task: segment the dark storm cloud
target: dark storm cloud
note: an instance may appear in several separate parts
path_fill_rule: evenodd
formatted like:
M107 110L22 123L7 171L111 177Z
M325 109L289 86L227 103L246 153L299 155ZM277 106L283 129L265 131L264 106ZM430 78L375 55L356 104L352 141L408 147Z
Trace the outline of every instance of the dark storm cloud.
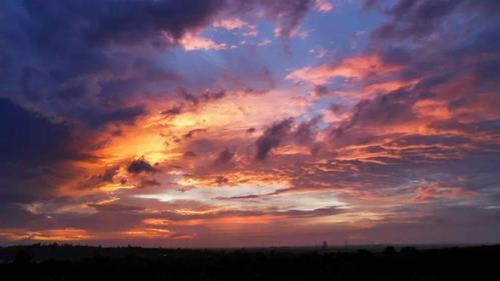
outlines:
M71 173L57 173L57 171L64 168L61 163L55 164L48 164L42 167L37 165L33 166L18 163L6 162L0 161L0 204L12 202L20 203L18 202L27 203L48 198L54 195L57 185L61 183L71 175Z
M163 111L160 113L168 117L172 117L177 115L181 113L182 113L182 106L174 106L169 109Z
M104 182L113 182L113 179L116 174L117 176L118 170L119 172L119 168L120 167L116 166L114 167L113 167L106 169L100 177Z
M124 212L141 211L145 209L141 207L127 205L119 204L86 204L90 207L94 208L99 211L102 212Z
M207 129L195 129L191 130L187 133L184 136L183 134L183 138L188 139L190 139L199 134L203 133L207 131Z
M145 188L157 186L161 186L160 182L159 182L155 179L144 179L146 180L142 180L137 187L138 188Z
M22 102L23 105L31 105L72 121L79 121L92 127L99 127L103 124L132 119L144 112L137 105L119 106L132 90L141 91L150 80L171 81L175 75L147 60L139 53L129 52L125 49L118 51L114 49L117 44L125 46L143 44L152 44L156 46L158 42L166 42L162 37L162 32L167 32L177 38L186 30L200 26L213 14L220 1L205 1L201 2L185 1L75 1L68 2L51 1L7 1L2 4L0 38L2 72L0 94ZM129 72L134 72L135 80L126 77ZM95 80L100 86L100 90L95 87ZM3 73L4 69L9 69L8 73Z
M152 84L164 87L181 78L176 73L158 64L139 49L128 50L139 47L163 49L174 43L164 39L165 32L177 40L187 31L194 31L206 25L215 15L223 10L242 5L246 7L257 5L276 14L281 9L285 9L283 34L291 31L306 11L297 10L304 4L286 1L272 2L256 1L249 2L212 0L206 1L78 1L1 1L0 6L0 96L15 101L23 107L16 106L4 99L0 100L0 153L0 197L2 202L31 202L53 196L58 185L76 174L60 161L82 158L71 149L72 128L64 124L56 124L21 108L33 108L47 116L51 116L79 125L90 131L100 130L109 124L132 125L138 118L147 113L147 109L135 101L136 96L163 91ZM93 188L112 181L117 170L111 169L91 177L82 184L82 188ZM134 160L126 169L131 174L151 173L157 170L145 160ZM183 96L188 102L197 103L225 97L224 91L202 93L199 97L189 93ZM183 110L180 105L165 114L175 115ZM157 182L142 182L141 186L157 185Z
M135 160L130 163L127 168L127 171L132 174L148 173L152 173L156 172L156 169L148 162L145 159L142 158Z
M115 166L105 169L102 173L90 176L89 178L81 183L80 182L79 188L84 189L91 189L96 188L103 185L105 183L110 183L114 182L114 177L118 174L120 166Z
M391 65L405 65L411 61L412 57L412 55L409 50L403 47L399 46L390 46L388 47L383 49L380 54L381 58L384 63L384 64Z
M318 96L322 96L326 95L330 93L330 90L324 85L315 85L314 90L313 88L313 93Z
M257 139L256 143L257 149L256 156L255 156L257 160L264 160L272 149L278 147L283 139L290 131L293 120L293 118L289 118L273 125L264 132L262 136Z
M69 51L65 48L71 46L77 47L76 43L82 43L80 50L85 47L105 46L111 44L139 44L145 41L154 44L161 44L162 32L167 32L176 38L180 38L188 29L203 26L225 2L220 0L198 1L194 0L180 1L86 1L80 0L67 2L26 0L21 2L17 1L9 1L3 5L7 10L7 15L18 15L24 17L17 20L23 25L19 26L32 41L37 44L38 49L48 52L52 52L60 50ZM54 47L57 50L49 50ZM69 38L61 35L71 36Z
M352 130L356 126L370 126L385 125L399 123L403 123L414 120L416 117L412 111L412 107L419 96L411 89L400 89L378 97L372 100L364 100L360 102L354 107L352 117L342 123L332 131L332 135L336 137L340 136L348 130Z
M229 163L232 159L235 153L233 152L235 151L228 150L230 149L226 147L223 151L220 152L215 160L214 164L217 165L223 165Z
M32 226L41 229L45 229L65 227L70 227L84 229L88 231L125 231L136 225L139 225L144 216L139 208L131 206L112 206L110 207L104 207L97 210L99 212L92 214L87 214L69 213L54 215L54 219L46 220L45 224L35 224ZM121 219L116 219L118 214Z
M38 221L44 221L45 217L42 215L37 215L27 211L21 205L17 204L6 203L2 203L0 206L0 228L6 228L17 227L21 225L28 225L34 223Z
M72 132L70 127L63 123L56 123L30 111L26 110L6 99L0 99L0 202L7 204L12 203L29 203L33 201L46 199L53 196L58 186L68 180L75 175L75 171L66 165L71 161L78 160L85 160L90 158L83 151L77 149L77 138Z
M210 24L214 17L225 13L229 15L245 13L259 9L270 15L269 19L274 21L278 15L282 36L289 36L311 7L312 0L282 1L198 0L174 1L135 1L131 0L117 1L108 0L46 1L27 0L23 1L2 1L0 7L0 95L15 100L24 107L34 107L47 114L87 125L94 129L110 123L133 119L143 112L134 101L133 97L161 93L182 77L163 66L159 66L145 48L162 49L170 47L187 32L196 31ZM223 97L225 92L215 92L189 98L193 103ZM173 38L174 42L165 39L166 34Z
M208 102L213 100L217 100L225 97L226 93L223 91L205 91L200 94L195 94L190 92L183 88L178 88L177 91L178 95L183 99L188 102L193 106L197 106L199 104L203 102Z
M441 24L443 19L448 15L452 13L455 8L460 4L460 1L452 0L423 1L401 0L386 13L394 19L391 22L382 26L375 32L376 36L384 38L391 37L412 37L419 38L437 30L436 29Z
M183 156L185 157L192 158L196 157L198 155L192 151L186 151Z
M256 140L256 152L255 159L260 160L264 160L272 150L284 144L291 144L304 145L310 147L311 152L317 151L319 147L315 140L315 137L318 131L317 125L321 122L321 116L316 116L310 120L299 123L296 127L293 126L294 120L293 118L287 118L279 122L275 123L270 127L266 129L262 135Z
M186 1L97 1L93 3L93 25L84 32L85 39L92 44L105 44L114 43L135 44L144 40L159 39L158 42L153 41L154 44L162 44L160 31L167 31L176 38L180 38L188 28L201 26L206 23L209 19L220 7L224 2L220 0L199 1L193 0ZM83 1L80 5L86 6L89 1Z
M130 125L134 124L136 119L142 115L146 114L146 110L144 107L137 105L139 106L134 106L114 109L112 110L106 110L101 112L91 108L81 111L82 117L88 125L92 128L96 128L110 123L119 124L121 123Z
M0 162L21 162L29 165L40 163L48 163L59 160L69 159L75 156L69 147L71 140L70 128L63 124L57 124L41 117L35 113L26 110L6 99L0 98L0 136Z
M314 139L316 132L316 128L317 124L321 121L321 116L318 116L307 122L300 123L294 132L292 137L293 137L295 141L299 144L305 145L312 144L313 141L314 143Z
M384 12L391 17L391 21L377 28L372 35L376 37L386 39L391 38L402 39L409 38L418 39L440 31L443 24L451 17L458 13L470 14L476 12L489 15L494 14L500 11L500 6L497 1L483 0L420 0L416 1L412 0L400 0L393 6ZM364 7L368 9L377 7L377 1L365 1Z

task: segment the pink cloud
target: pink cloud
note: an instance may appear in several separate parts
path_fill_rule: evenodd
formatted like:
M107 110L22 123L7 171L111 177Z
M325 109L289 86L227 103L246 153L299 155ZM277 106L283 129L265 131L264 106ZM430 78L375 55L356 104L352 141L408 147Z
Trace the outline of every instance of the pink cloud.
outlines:
M324 13L331 11L334 7L328 0L315 0L314 3L314 8L318 11Z
M290 72L284 79L295 81L297 82L302 81L313 84L324 84L332 78L337 77L361 79L371 75L380 75L400 69L400 67L396 65L391 65L384 63L377 55L360 55L329 64L324 64L313 67L303 67Z
M224 43L217 43L211 39L197 35L190 34L186 34L185 36L181 38L179 42L184 49L188 51L201 50L222 50L227 48L226 44Z
M213 27L220 28L222 28L230 31L237 30L244 30L243 35L246 36L257 36L258 32L256 26L248 23L238 18L233 18L231 19L223 19L216 21L213 23Z

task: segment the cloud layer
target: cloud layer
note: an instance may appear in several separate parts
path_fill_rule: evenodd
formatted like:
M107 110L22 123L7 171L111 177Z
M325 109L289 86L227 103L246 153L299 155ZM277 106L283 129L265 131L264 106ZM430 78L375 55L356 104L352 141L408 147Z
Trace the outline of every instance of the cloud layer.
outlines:
M288 1L232 0L186 1L25 1L3 1L0 5L0 223L1 244L59 241L114 245L128 243L169 246L245 246L306 245L326 241L334 243L438 243L448 242L497 243L500 232L500 111L500 38L499 5L491 1L326 1L300 0Z

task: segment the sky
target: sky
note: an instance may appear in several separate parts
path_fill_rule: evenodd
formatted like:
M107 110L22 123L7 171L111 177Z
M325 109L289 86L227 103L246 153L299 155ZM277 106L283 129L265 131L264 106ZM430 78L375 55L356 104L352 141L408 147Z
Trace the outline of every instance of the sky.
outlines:
M329 245L390 243L395 244L500 243L500 2L495 0L198 0L78 0L68 1L6 0L0 2L0 245L59 242L95 245L130 245L176 247L253 247L319 245L325 240Z

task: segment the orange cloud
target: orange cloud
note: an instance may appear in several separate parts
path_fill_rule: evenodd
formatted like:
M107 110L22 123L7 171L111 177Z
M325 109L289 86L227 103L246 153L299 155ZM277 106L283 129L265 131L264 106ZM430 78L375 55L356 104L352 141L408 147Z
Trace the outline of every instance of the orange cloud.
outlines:
M456 200L466 198L477 195L477 192L466 190L460 187L453 187L447 186L437 183L433 183L418 187L415 191L415 196L414 200L417 202L427 202L435 200Z
M64 228L60 229L53 229L33 231L24 230L16 229L0 229L0 237L3 237L8 240L13 241L24 240L49 241L76 241L85 240L89 239L93 237L87 230L75 228Z
M377 55L362 55L345 59L339 62L332 64L324 64L314 67L305 67L297 69L288 74L285 79L298 82L303 81L308 83L320 85L326 83L332 78L337 77L361 79L370 75L382 75L400 69L401 66L385 64Z
M147 225L169 225L173 223L171 220L156 218L148 218L143 220L143 223Z
M170 230L166 229L158 228L134 228L121 233L123 235L126 237L146 238L147 239L164 238L168 238L174 234L174 232Z

